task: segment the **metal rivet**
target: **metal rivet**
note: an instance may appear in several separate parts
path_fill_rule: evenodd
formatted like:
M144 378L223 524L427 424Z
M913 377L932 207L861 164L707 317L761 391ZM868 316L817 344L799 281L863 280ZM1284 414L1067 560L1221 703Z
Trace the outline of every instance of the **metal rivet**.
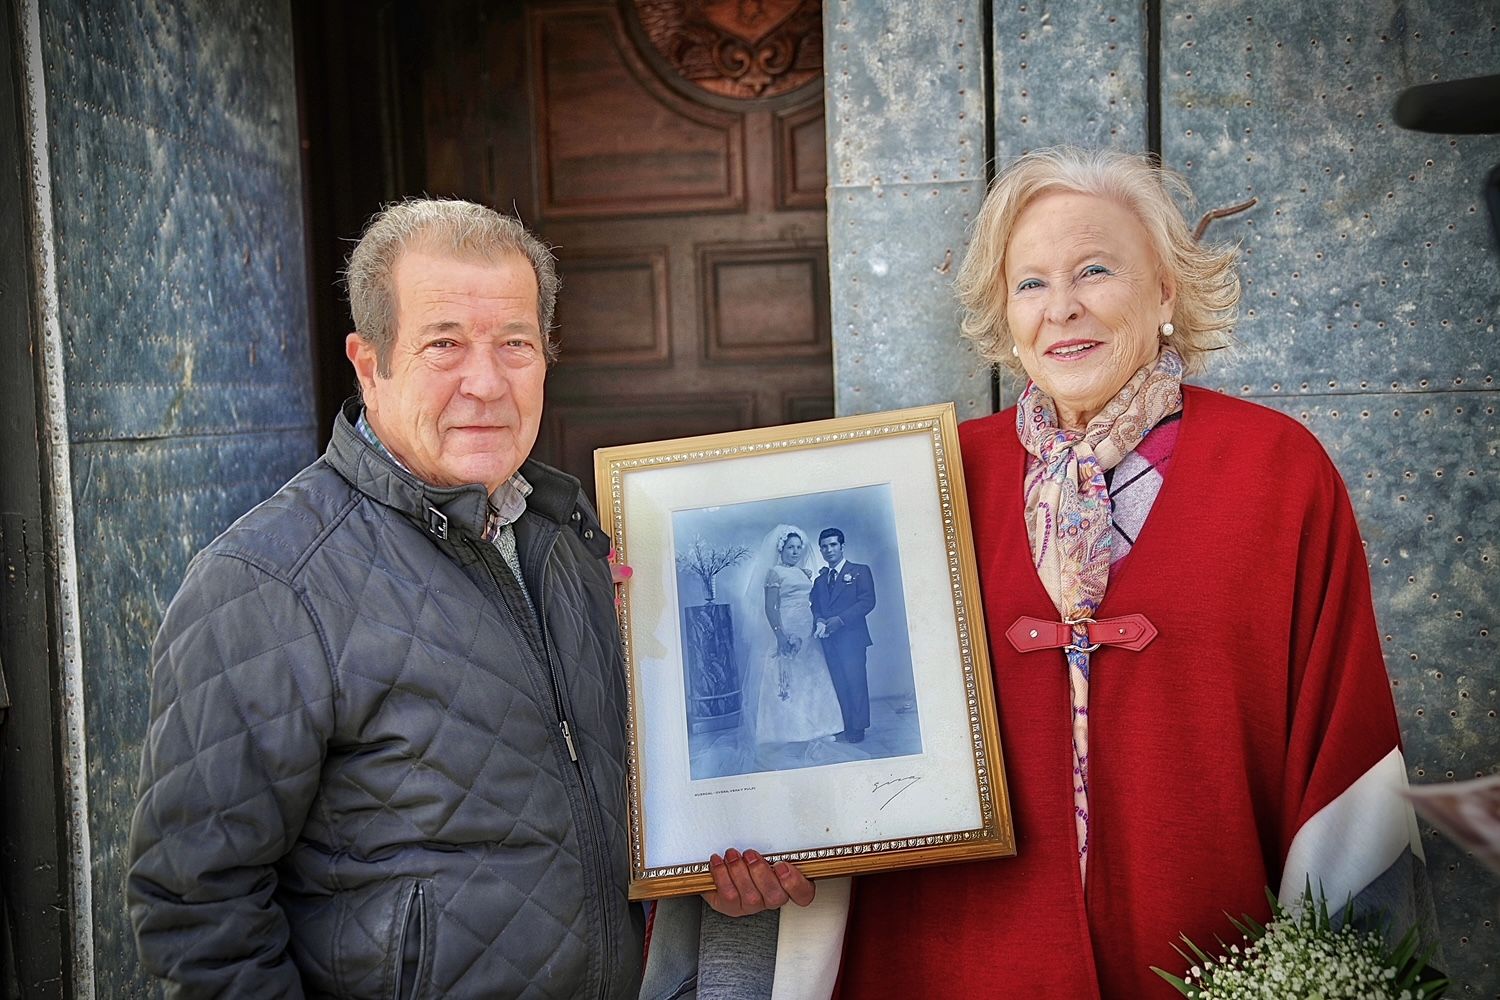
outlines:
M1118 634L1123 635L1125 635L1126 631L1123 627L1118 629Z
M582 536L586 539L592 539L594 535L593 529L585 529Z
M1039 634L1038 630L1032 629L1029 634L1030 638L1038 638Z

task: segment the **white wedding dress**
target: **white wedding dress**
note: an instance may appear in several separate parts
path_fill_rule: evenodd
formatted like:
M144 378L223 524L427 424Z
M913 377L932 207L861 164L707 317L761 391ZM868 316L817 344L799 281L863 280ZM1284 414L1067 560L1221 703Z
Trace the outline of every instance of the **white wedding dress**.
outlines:
M749 726L762 756L776 744L801 743L830 737L843 729L842 717L819 639L812 636L814 624L809 598L811 579L803 567L780 564L770 567L763 583L768 590L776 589L783 635L797 646L795 652L783 655L774 643L758 655L759 662L750 664L754 714ZM754 626L770 632L763 613Z

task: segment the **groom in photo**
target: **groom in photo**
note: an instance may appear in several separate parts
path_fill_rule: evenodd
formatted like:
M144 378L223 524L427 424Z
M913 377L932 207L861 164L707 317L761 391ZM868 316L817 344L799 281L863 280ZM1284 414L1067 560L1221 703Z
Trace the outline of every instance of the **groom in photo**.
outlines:
M836 737L841 741L855 743L862 742L869 723L869 699L866 672L866 650L872 643L865 618L877 603L872 572L868 566L847 561L844 556L845 535L839 528L827 528L819 535L819 548L827 564L813 583L810 598L815 624L814 635L820 638L843 718L844 730Z

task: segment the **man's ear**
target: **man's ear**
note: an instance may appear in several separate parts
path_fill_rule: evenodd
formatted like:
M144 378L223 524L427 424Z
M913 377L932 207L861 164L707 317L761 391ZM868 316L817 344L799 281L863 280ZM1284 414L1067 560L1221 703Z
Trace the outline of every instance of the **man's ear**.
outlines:
M377 377L378 361L377 353L373 346L358 332L352 332L346 335L346 354L353 367L367 406L372 402L374 394L374 384Z

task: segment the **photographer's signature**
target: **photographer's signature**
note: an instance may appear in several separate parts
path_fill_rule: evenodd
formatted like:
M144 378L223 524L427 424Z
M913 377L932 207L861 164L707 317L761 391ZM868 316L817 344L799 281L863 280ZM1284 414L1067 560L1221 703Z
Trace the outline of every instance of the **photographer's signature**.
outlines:
M892 801L916 782L920 780L919 776L911 775L873 783L872 793L880 793L883 789L889 791L889 795L879 808L883 810Z

